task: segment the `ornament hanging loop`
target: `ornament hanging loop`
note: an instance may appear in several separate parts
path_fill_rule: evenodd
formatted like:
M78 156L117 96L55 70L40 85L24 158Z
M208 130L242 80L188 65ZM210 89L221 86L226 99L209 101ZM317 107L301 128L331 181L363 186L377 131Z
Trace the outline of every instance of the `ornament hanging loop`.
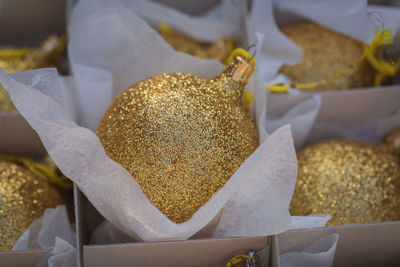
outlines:
M249 59L250 61L253 60L257 52L257 48L255 44L251 44L251 46L250 44L246 50L249 52L250 52L250 49L254 48L254 52L251 54L251 58Z

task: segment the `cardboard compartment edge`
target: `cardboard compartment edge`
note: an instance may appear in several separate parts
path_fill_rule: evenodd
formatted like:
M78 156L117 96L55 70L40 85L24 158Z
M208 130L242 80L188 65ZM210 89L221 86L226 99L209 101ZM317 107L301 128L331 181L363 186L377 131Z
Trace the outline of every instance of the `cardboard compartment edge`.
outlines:
M276 235L279 242L278 255L288 252L299 251L303 250L314 242L332 233L338 233L339 237L333 266L398 266L400 259L400 221L395 221L391 222L335 226L311 229L293 230Z
M269 237L255 237L251 238L208 239L166 242L148 243L135 243L111 245L106 245L84 246L84 262L86 267L96 266L96 267L117 265L118 266L132 266L132 262L137 266L196 266L225 266L230 258L240 253L245 253L250 249L258 251L267 247Z
M29 251L4 251L0 252L0 265L3 266L24 267L29 267L34 266L51 250L31 250Z

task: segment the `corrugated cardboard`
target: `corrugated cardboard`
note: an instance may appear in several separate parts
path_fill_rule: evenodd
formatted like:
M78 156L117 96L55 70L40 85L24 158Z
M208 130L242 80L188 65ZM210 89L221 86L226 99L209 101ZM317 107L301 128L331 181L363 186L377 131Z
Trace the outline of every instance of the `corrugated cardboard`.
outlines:
M325 236L332 233L339 233L339 238L334 263L334 267L345 266L361 266L365 267L372 266L400 266L400 221L394 222L336 226L315 229L297 230L290 231L277 235L279 246L278 254L282 254L288 252L301 251L316 241Z

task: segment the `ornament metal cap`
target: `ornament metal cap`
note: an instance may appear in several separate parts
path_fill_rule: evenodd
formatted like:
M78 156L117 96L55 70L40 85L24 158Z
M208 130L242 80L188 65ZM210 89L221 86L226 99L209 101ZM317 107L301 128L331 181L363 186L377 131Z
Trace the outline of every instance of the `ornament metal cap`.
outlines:
M243 49L239 48L233 51L230 57L229 63L224 71L227 74L231 76L234 81L242 84L246 84L250 78L254 70L255 61L252 55L247 51Z

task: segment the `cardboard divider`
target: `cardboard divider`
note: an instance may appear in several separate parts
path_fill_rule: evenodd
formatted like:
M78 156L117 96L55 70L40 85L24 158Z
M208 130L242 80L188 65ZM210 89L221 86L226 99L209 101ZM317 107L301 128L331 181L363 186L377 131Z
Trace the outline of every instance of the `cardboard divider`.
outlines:
M36 266L42 259L50 250L31 250L29 251L0 251L0 266L25 267L29 267Z
M322 102L317 119L317 121L321 121L333 123L338 122L350 125L356 121L365 121L368 117L375 116L375 109L371 109L370 106L382 105L395 111L400 107L400 85L388 85L386 86L338 91L326 91L318 92L322 98ZM299 94L275 93L269 94L267 99L268 103L268 107L267 112L275 115L282 116L291 107L311 97L314 93L303 92Z
M41 156L45 153L45 149L42 144L39 137L36 132L32 129L28 123L19 113L15 112L0 112L0 152L4 154L12 154L18 156L24 156L37 157Z
M74 192L74 197L75 217L75 221L76 243L76 267L83 267L83 247L82 232L83 228L82 221L82 214L83 212L80 204L78 203L81 203L84 197L82 193L76 184L75 183L73 188Z
M400 259L400 221L380 223L334 226L321 228L300 230L293 230L277 235L279 243L278 255L289 252L298 252L304 249L316 241L332 233L338 233L339 237L333 266L390 266L398 266Z
M84 262L86 267L119 266L145 266L149 267L154 266L194 266L225 266L230 259L235 255L245 253L249 250L259 251L264 250L265 255L259 255L269 262L268 237L256 237L254 238L207 239L171 242L126 244L114 245L90 246L85 246Z

